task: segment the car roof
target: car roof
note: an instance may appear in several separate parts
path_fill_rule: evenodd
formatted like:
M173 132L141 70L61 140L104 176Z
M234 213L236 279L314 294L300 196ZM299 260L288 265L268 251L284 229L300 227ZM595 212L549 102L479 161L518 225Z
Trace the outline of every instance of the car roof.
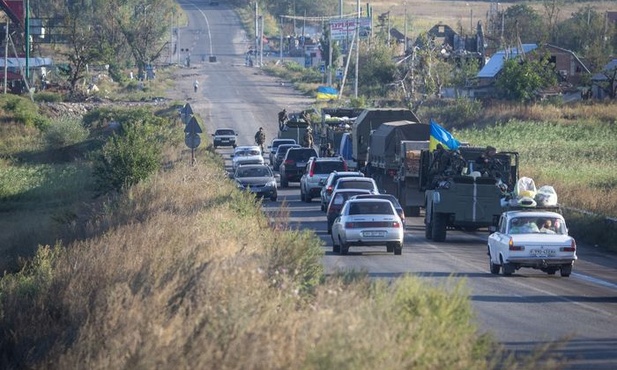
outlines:
M332 196L336 195L334 194L345 193L356 192L364 194L372 194L372 191L371 191L367 189L338 189L333 192Z
M246 150L259 149L260 151L260 147L255 145L245 145L243 146L238 146L233 150L235 151Z
M379 199L391 201L392 200L396 201L396 203L393 203L396 208L397 204L400 206L400 202L398 200L394 195L390 194L362 194L354 197L354 199Z
M272 140L272 143L296 143L296 141L295 139L287 138L276 138Z
M558 213L550 211L546 211L538 210L536 211L511 211L505 212L505 213L508 218L523 217L543 217L558 218L563 219L562 215Z
M324 162L332 161L330 162L339 162L345 159L342 158L344 157L338 156L334 156L336 157L313 157L314 162L315 161Z
M385 202L392 204L389 200L385 199L371 198L354 198L356 197L349 199L348 202L352 202L356 203L356 202L361 203L380 202L386 203Z
M358 181L373 182L375 181L371 178L369 177L353 176L351 177L344 177L339 179L338 182Z
M215 130L215 134L219 131L231 131L235 133L235 130L231 128L218 128Z

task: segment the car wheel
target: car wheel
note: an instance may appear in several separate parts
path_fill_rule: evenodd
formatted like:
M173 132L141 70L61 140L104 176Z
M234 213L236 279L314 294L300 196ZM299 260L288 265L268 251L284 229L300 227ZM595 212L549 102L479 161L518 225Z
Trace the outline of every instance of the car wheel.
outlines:
M402 255L402 244L398 243L395 243L394 246L394 255Z
M273 194L272 196L271 194L270 200L274 202L278 201L277 200L277 194Z
M328 221L327 232L328 234L332 234L332 226Z
M392 253L394 251L394 247L393 243L387 243L386 245L386 249L388 253Z
M500 257L502 272L504 276L509 276L513 274L515 270L514 266L512 264L508 263L504 263L502 258Z
M436 242L444 242L446 238L446 222L447 214L439 213L432 213L432 223L431 221L432 227L432 239Z
M235 149L237 146L238 145L234 144L231 146Z
M331 237L332 241L333 253L340 253L340 243L339 245L336 241L336 238L333 236Z
M283 188L287 188L289 184L288 185L288 180L285 178L281 177L281 187Z
M340 244L340 254L343 255L347 255L349 251L349 244L343 242L339 240Z
M311 203L312 201L312 196L311 198L310 194L306 193L304 197L304 201L307 203Z
M302 189L301 187L300 194L300 199L303 203L305 200L305 196L303 192L302 193Z
M495 264L492 259L492 258L489 251L488 255L489 257L489 265L491 274L498 275L501 269L501 267L499 264Z
M320 208L322 212L326 212L324 211L326 210L324 204L322 203L321 202Z
M563 265L560 270L560 275L563 277L569 277L572 271L572 265Z

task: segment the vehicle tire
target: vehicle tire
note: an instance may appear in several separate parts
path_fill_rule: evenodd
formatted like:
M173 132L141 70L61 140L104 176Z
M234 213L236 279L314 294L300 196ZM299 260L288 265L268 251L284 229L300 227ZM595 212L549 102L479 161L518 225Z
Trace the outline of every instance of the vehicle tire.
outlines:
M300 200L303 202L305 202L305 196L303 192L302 193L302 189L301 187L300 194Z
M238 145L234 144L231 146L235 149L237 146Z
M280 184L281 182L281 188L287 188L289 185L288 180L285 178L281 177Z
M325 212L326 211L325 207L323 203L321 203L320 207L322 212Z
M555 275L557 270L557 268L548 268L544 270L546 271L545 272L549 275Z
M446 220L447 214L439 213L433 213L432 216L432 240L436 242L444 242L446 238Z
M432 238L432 225L429 220L429 222L428 223L425 219L425 237L427 240L431 240Z
M276 202L277 200L277 194L273 194L270 198L271 201Z
M342 243L339 239L340 243L340 254L343 255L347 255L349 251L349 245L346 243Z
M509 276L513 274L515 270L515 268L512 264L508 263L504 263L502 258L500 257L501 266L502 268L502 272L504 276Z
M340 253L341 251L341 249L340 244L336 243L335 238L333 236L331 237L332 241L333 253Z
M305 194L304 199L305 202L307 203L311 203L312 201L312 196L311 198L310 194Z
M402 255L402 244L396 243L394 245L394 255Z
M563 277L569 277L572 271L572 266L571 264L569 265L562 265L562 266L560 270L560 275Z
M386 245L387 253L393 253L394 249L394 243L387 243Z
M488 253L489 257L489 266L491 274L497 275L499 274L501 269L501 265L493 263L490 253L490 252Z

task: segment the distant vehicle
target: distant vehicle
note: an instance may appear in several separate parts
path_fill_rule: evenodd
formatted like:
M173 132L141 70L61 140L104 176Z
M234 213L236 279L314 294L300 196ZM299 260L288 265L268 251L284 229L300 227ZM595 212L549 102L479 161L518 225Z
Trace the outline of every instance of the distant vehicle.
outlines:
M517 270L523 267L538 269L552 276L559 270L562 277L570 276L574 262L577 258L575 240L570 236L564 219L559 213L534 209L507 211L502 214L496 231L488 237L488 249L490 270L492 274L499 274L500 270L507 276L512 274Z
M290 181L299 182L306 169L306 164L311 157L318 157L317 151L313 148L290 148L287 152L279 168L279 171L281 179L281 187L284 188L288 187Z
M356 195L365 194L371 194L372 192L366 189L344 189L337 191L333 192L331 199L326 212L327 222L327 233L330 234L332 230L332 225L337 217L338 217L343 206L348 199Z
M255 165L243 165L237 168L234 173L233 178L236 182L238 188L242 190L250 192L260 197L268 198L272 201L277 201L277 183L276 178L270 167L264 164L257 164Z
M275 138L267 148L269 152L269 162L271 166L273 165L275 161L275 157L278 146L282 144L296 144L296 141L293 139L285 139Z
M237 133L233 129L229 128L220 128L215 130L214 134L212 134L213 138L213 145L215 150L218 147L231 147L235 148L236 146Z
M364 177L364 174L362 172L354 171L332 171L326 179L321 180L321 189L320 193L321 211L325 212L331 197L334 186L339 179L345 177Z
M339 216L333 221L331 236L334 254L338 252L344 256L348 253L350 246L386 246L386 250L397 255L401 255L404 241L404 225L390 201L383 199L349 199L344 205Z
M312 157L308 162L305 172L300 180L300 197L302 201L309 203L312 201L312 198L316 197L320 194L323 184L322 180L326 179L333 171L347 171L347 165L345 161L342 157Z
M394 195L390 194L370 194L366 195L358 195L351 198L352 199L382 199L389 200L393 205L403 224L405 224L405 213L403 208L398 199Z
M240 146L236 147L232 155L232 169L235 171L238 167L242 165L253 164L265 164L265 162L261 150L259 146L254 145L252 146Z
M271 164L273 169L274 170L278 171L281 165L286 154L288 149L293 148L301 148L301 145L297 144L282 144L280 145L279 145L274 156L274 162Z

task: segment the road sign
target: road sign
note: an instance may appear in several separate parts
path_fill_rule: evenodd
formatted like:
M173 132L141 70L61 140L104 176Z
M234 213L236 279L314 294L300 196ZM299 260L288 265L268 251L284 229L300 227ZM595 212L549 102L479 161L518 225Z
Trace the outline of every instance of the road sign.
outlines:
M190 133L185 136L185 144L191 149L193 149L198 148L201 142L201 139L199 135L194 133Z
M198 134L203 132L199 124L194 116L193 115L186 125L184 131L186 133L194 134Z
M189 103L186 103L182 109L182 113L188 116L193 115L194 113L192 109L192 108Z

